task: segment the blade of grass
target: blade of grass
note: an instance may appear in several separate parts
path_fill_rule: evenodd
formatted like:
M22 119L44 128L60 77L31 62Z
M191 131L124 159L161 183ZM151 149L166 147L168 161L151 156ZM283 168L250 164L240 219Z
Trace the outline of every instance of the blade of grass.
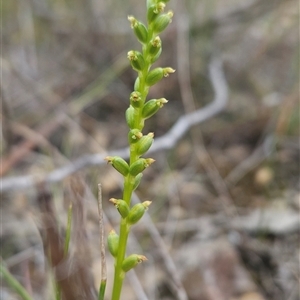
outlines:
M104 231L103 217L102 202L102 191L101 184L98 184L98 207L99 219L100 235L100 239L101 259L101 283L100 283L98 299L100 300L104 300L107 279L106 264L105 252Z
M67 224L66 231L66 235L64 245L64 257L66 257L68 253L70 241L71 234L72 216L72 204L70 204L68 209ZM61 300L61 289L57 283L55 284L56 296L56 300Z
M9 271L4 265L1 261L0 266L0 271L1 277L3 277L10 287L24 300L33 300L33 299L28 293L26 290L16 279Z
M66 233L65 241L64 246L64 257L65 255L65 258L68 253L70 241L71 234L72 218L72 204L70 204L68 210L67 224Z

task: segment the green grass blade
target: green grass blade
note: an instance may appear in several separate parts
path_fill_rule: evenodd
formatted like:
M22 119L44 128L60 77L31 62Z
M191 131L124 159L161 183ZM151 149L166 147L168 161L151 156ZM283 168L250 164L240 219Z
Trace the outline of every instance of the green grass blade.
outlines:
M8 270L3 264L4 263L0 263L0 270L1 278L2 276L11 288L13 290L24 300L33 300L33 299L28 293L26 290L16 279Z
M106 287L106 280L102 280L100 286L99 290L99 294L98 299L100 300L104 300L105 291Z
M68 209L68 214L67 223L66 234L64 246L64 255L65 257L68 253L70 241L71 233L72 217L72 205L71 203Z

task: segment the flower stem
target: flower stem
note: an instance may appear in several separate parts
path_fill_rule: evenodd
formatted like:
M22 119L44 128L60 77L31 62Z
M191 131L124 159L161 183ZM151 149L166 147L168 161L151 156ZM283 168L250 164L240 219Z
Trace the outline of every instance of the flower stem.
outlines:
M137 186L141 177L141 172L155 160L148 158L139 158L146 153L153 141L153 133L143 136L142 131L144 127L144 121L150 117L168 101L163 98L146 101L150 87L163 78L174 72L173 68L157 68L151 71L150 69L161 53L161 42L158 33L162 32L171 21L172 13L162 14L163 9L167 0L161 0L162 2L155 0L147 0L147 12L148 20L147 27L132 16L127 17L138 39L142 44L142 53L133 50L128 52L128 58L134 70L138 71L138 76L134 88L135 95L130 98L130 106L126 112L126 120L131 132L137 132L137 135L129 136L130 152L129 164L119 157L108 157L107 159L124 177L123 197L121 200L127 204L130 210L128 216L125 211L119 210L121 217L119 236L117 250L111 252L115 259L115 270L112 296L112 300L120 300L121 292L125 273L138 263L147 260L145 256L133 254L125 258L128 238L131 225L139 221L143 214L152 201L146 201L131 207L131 197L134 190ZM112 203L116 204L118 200Z
M123 282L125 275L125 274L122 269L122 264L125 256L126 250L127 242L129 231L129 227L127 224L126 220L122 219L120 226L120 238L119 242L118 255L115 262L115 267L114 284L113 289L112 300L119 300L120 298Z
M119 300L125 275L125 274L122 269L122 264L126 253L127 241L130 229L130 227L127 223L126 219L121 219L120 228L120 232L119 236L120 236L119 242L118 253L117 257L115 261L115 269L114 282L113 289L112 300ZM129 174L125 179L123 192L123 196L124 202L125 200L128 205L130 205L131 197L133 189L133 187L130 181L131 177Z

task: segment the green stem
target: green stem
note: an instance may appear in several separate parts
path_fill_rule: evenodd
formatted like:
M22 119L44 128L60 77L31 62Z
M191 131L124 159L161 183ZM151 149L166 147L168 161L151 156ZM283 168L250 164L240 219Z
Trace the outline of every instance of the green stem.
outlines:
M123 282L125 275L125 274L122 269L122 264L126 253L127 241L129 233L129 227L125 219L122 219L120 226L120 237L118 251L118 255L115 262L115 267L114 284L113 289L112 300L119 300L120 298Z
M127 223L126 219L121 219L120 228L120 232L119 236L120 236L118 249L118 253L117 257L115 261L115 267L114 282L113 289L112 300L119 300L120 298L123 282L125 275L122 269L122 264L125 257L127 245L128 235L129 235L130 227ZM126 176L124 184L123 196L123 200L130 206L131 197L133 189L131 182L131 176ZM133 158L132 153L130 158Z
M102 280L100 286L99 291L98 300L104 300L105 293L106 287L106 280Z
M68 210L67 220L66 235L64 245L64 256L65 258L68 254L69 247L71 235L72 216L72 204L70 204ZM61 288L58 283L59 282L55 282L56 300L61 300Z
M66 234L64 246L64 257L66 257L68 253L69 249L70 239L71 235L72 217L72 205L71 203L68 209L67 224L66 230Z
M0 271L1 277L3 277L13 290L24 300L33 300L33 299L28 293L25 288L21 285L2 263L0 263Z

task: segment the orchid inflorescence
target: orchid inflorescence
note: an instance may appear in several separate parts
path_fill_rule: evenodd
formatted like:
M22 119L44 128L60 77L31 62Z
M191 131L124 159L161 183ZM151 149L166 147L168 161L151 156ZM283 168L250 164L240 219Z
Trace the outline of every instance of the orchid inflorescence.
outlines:
M124 182L123 195L122 199L111 198L110 202L114 204L121 217L119 235L113 230L109 233L108 240L108 248L115 260L115 267L114 282L112 296L112 300L119 300L120 298L125 273L136 266L137 264L146 260L146 256L134 254L126 256L126 251L127 241L131 226L137 223L142 217L150 205L152 201L146 201L131 206L131 197L133 192L138 186L142 177L142 172L155 161L151 158L143 158L153 143L154 135L152 132L145 135L143 131L145 120L151 117L169 101L164 98L146 100L149 92L149 88L170 74L176 71L170 67L161 67L151 68L153 63L157 61L162 52L162 42L158 34L164 31L171 22L173 15L172 11L165 12L166 3L170 0L147 0L147 25L132 16L127 16L135 35L142 46L141 51L134 50L130 50L127 55L132 68L137 72L137 77L134 85L134 89L130 95L130 104L126 112L126 121L129 128L128 139L130 154L129 162L118 156L110 156L106 157L107 162L111 164L124 178Z

